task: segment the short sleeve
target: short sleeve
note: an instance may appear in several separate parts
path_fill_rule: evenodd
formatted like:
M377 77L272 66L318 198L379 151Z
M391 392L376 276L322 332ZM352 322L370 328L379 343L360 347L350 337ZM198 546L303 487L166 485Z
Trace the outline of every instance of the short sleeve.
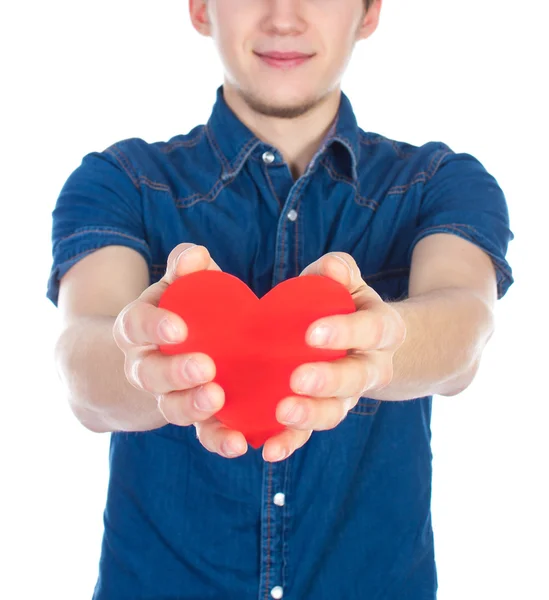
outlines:
M502 298L514 281L511 268L506 257L509 242L514 239L514 235L510 229L509 214L505 195L494 177L488 173L479 160L469 154L453 152L445 145L432 164L432 175L425 184L420 206L416 233L409 250L408 259L410 263L414 246L423 238L434 233L452 233L477 245L489 255L494 265L497 278L497 298Z
M81 163L70 175L61 190L52 214L52 265L47 286L47 297L57 307L60 280L67 271L80 260L97 249L110 245L123 245L134 249L142 254L151 269L151 256L145 233L139 178L123 146L123 141L100 152L93 152L84 156Z

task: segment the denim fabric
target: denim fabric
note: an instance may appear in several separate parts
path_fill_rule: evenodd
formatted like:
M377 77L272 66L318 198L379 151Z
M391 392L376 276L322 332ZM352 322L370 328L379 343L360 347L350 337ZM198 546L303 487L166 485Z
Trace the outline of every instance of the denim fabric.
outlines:
M365 397L334 430L314 433L306 445L282 463L264 463L260 448L232 461L206 451L197 440L194 427L167 426L145 433L112 433L110 451L110 478L104 516L104 535L94 600L255 600L283 597L287 600L431 600L436 598L437 580L431 513L432 454L430 425L432 396L403 402L380 402ZM365 280L387 301L407 298L411 255L416 242L428 235L441 232L457 235L480 247L491 257L497 274L498 299L514 281L505 253L512 238L505 196L494 178L473 155L454 152L442 141L416 146L359 129L349 99L343 93L337 118L303 176L296 181L278 150L259 140L228 107L219 87L209 122L166 142L148 143L138 137L121 141L103 151L88 153L63 186L52 215L53 262L46 295L57 306L59 279L80 259L106 245L125 245L142 254L150 268L150 284L163 277L169 252L182 241L205 245L222 270L241 278L259 297L329 251L342 251L354 256Z

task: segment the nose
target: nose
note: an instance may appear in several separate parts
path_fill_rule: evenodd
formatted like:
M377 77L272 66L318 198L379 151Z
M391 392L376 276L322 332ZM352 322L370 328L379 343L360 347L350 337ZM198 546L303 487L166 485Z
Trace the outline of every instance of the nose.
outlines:
M264 23L264 28L270 33L277 33L281 35L298 34L303 32L305 28L305 22L303 18L303 9L301 0L266 0L266 5Z

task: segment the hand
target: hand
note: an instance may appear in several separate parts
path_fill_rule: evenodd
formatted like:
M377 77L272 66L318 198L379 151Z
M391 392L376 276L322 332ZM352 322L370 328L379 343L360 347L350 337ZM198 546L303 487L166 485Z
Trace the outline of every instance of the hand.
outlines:
M243 433L227 429L214 415L224 406L225 398L223 389L214 381L216 368L212 359L204 353L192 353L166 356L158 350L158 345L168 342L179 343L185 340L188 332L185 322L173 312L158 308L160 298L169 285L179 277L200 270L221 270L213 260L205 247L184 243L175 247L168 257L166 273L161 280L147 288L138 298L123 309L118 316L113 327L113 335L116 342L125 355L124 371L129 383L139 390L146 391L154 395L158 403L158 407L166 422L180 426L195 425L198 439L207 450L230 458L247 452L247 443Z
M357 264L349 254L336 252L325 255L305 269L300 275L320 274L331 278L345 285L354 298L356 313L327 317L312 323L307 332L307 341L311 346L347 350L347 356L338 360L300 365L291 375L290 386L297 395L282 400L277 407L276 418L288 428L265 442L263 452L264 459L270 461L282 460L306 443L314 431L326 430L335 428L368 390L378 390L388 385L393 378L393 356L406 338L406 327L399 313L382 299L375 291L364 282ZM323 343L319 344L322 336L329 336ZM326 328L315 330L318 325ZM313 337L318 330L318 337Z

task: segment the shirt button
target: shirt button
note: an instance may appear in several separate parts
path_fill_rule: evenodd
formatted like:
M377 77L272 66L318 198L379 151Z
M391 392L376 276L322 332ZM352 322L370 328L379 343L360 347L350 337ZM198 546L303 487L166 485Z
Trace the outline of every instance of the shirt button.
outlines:
M283 596L283 588L279 586L275 586L271 591L271 596L276 600L280 600Z
M293 209L289 211L287 216L289 220L293 222L294 221L297 219L297 211L296 211Z
M275 155L271 152L270 151L266 151L262 156L263 161L268 164L272 163L275 159Z
M274 496L273 500L276 505L279 506L283 506L285 503L285 494L283 493L276 493Z

